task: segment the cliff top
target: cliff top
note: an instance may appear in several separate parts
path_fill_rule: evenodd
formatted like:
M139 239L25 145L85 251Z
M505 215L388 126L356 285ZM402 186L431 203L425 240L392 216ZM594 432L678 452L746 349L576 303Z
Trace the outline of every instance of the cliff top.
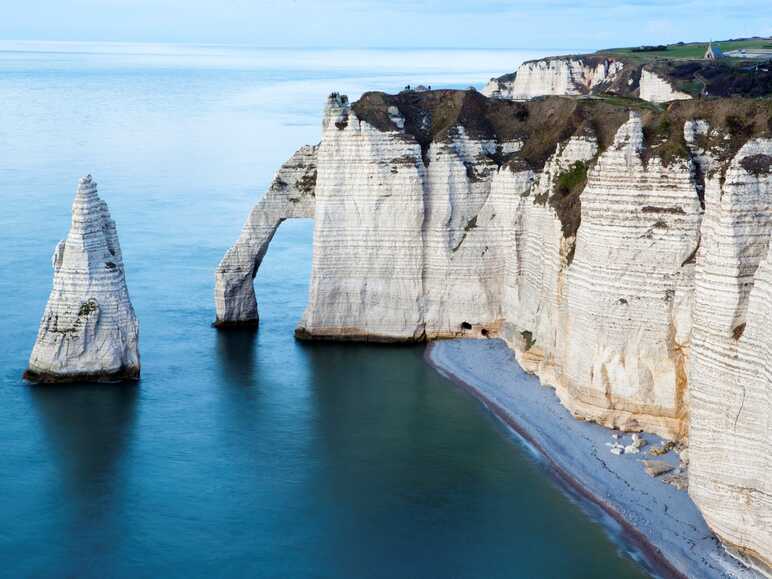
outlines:
M678 43L666 45L603 49L594 53L550 57L526 62L526 64L542 61L569 60L580 60L586 65L593 67L610 60L622 62L625 70L607 83L590 92L597 93L606 90L617 94L632 95L637 87L641 68L656 73L670 83L674 89L695 97L705 96L722 97L738 96L755 98L772 96L772 38L755 37L713 42ZM721 57L717 60L709 60L704 57L709 44ZM510 83L517 77L514 72L495 78L500 83Z
M704 60L704 55L709 44L721 51L725 57L721 60L745 62L753 54L763 55L764 51L771 51L768 58L772 58L772 38L755 37L718 41L707 41L686 43L682 42L667 45L628 47L604 49L597 51L594 55L609 56L633 62L645 63L663 59L684 60ZM745 57L740 56L741 51L745 51Z
M682 42L664 45L646 45L634 47L623 47L602 49L592 53L582 53L547 57L523 62L525 63L552 60L579 58L594 64L608 58L641 64L662 60L702 61L709 45L720 50L723 56L722 61L733 63L746 63L750 61L772 59L772 37L754 37L720 41Z
M713 42L680 43L658 46L606 49L593 55L620 59L628 63L639 64L669 80L675 89L694 96L705 94L722 97L737 95L748 97L767 97L772 95L772 62L764 62L772 60L772 38L757 37ZM718 60L705 60L705 53L709 44L723 56Z
M646 139L650 143L656 143L656 153L667 162L687 155L682 126L687 120L704 119L715 129L731 138L708 145L719 146L729 154L748 138L772 135L772 100L735 98L675 101L665 108L638 99L615 96L576 99L571 97L554 96L525 101L517 101L489 98L474 90L434 90L423 92L404 91L395 95L378 92L367 92L351 106L358 118L383 131L400 131L389 115L389 107L396 107L405 120L404 131L418 142L425 153L432 142L449 142L459 126L471 138L495 140L498 144L520 140L524 147L517 153L492 155L492 159L500 165L520 166L524 162L533 170L540 170L558 144L575 135L595 135L602 151L610 145L618 128L627 120L631 110L640 111Z

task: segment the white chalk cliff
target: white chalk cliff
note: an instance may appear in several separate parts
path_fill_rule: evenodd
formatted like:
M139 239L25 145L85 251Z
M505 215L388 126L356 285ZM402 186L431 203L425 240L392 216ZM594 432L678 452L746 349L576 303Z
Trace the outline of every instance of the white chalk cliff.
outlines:
M462 127L454 128L445 142L433 142L425 149L400 129L406 122L395 106L388 111L396 132L384 132L359 119L346 102L334 99L328 103L318 155L318 174L316 188L316 227L309 303L299 327L299 334L320 337L353 337L384 341L460 335L462 322L473 319L479 324L495 325L500 318L499 288L491 284L504 264L508 221L504 212L498 211L491 190L491 178L498 168L490 156L496 153L495 141L469 138ZM505 143L508 148L519 148L519 143Z
M42 318L25 377L33 381L62 382L81 380L108 381L139 378L140 364L138 345L138 324L127 290L121 251L115 226L105 202L98 196L95 182L88 176L80 180L73 205L71 226L67 238L57 245L52 258L54 272L53 287Z
M643 68L641 74L639 84L639 97L644 100L657 103L662 103L677 100L681 100L692 99L691 95L675 89L670 82L655 73Z
M727 131L738 123L718 104L681 101L662 112L625 110L595 101L559 99L525 103L486 98L472 91L436 91L393 96L370 94L353 105L337 94L328 99L320 145L299 151L277 175L288 188L272 189L253 211L237 244L227 254L217 271L217 321L222 324L256 321L252 280L276 225L288 216L315 216L313 263L308 304L296 334L304 338L406 341L457 336L501 336L511 345L523 367L539 376L576 416L625 429L650 431L690 443L689 490L712 528L733 551L768 567L772 561L772 454L770 341L766 331L772 283L772 257L768 256L772 217L772 140L765 134L770 104L760 101L735 101L737 118L752 119L740 137Z
M624 68L624 63L611 59L591 59L580 57L559 57L526 62L520 65L515 74L496 79L491 79L481 92L490 97L523 100L546 95L580 95L589 94L593 89L612 82Z
M769 247L772 228L772 139L753 139L746 142L730 162L723 175L708 172L705 190L705 214L695 282L689 405L690 493L703 512L709 525L737 551L770 564L772 556L772 367L770 360L770 288L772 265Z
M582 96L611 94L638 98L655 103L661 103L694 98L688 93L678 90L662 71L649 70L650 66L632 61L627 61L601 55L583 55L579 56L554 57L522 63L514 73L491 79L482 90L483 94L492 98L526 100L549 95Z
M685 430L685 366L690 326L690 289L694 267L685 263L697 247L701 210L687 161L665 168L656 156L645 165L641 157L643 138L640 116L635 112L616 134L613 144L595 160L581 196L581 223L575 241L575 256L569 268L559 256L540 256L543 246L557 251L564 242L555 226L530 231L527 222L514 230L524 237L526 257L522 266L525 275L512 277L517 285L506 320L514 329L505 335L521 352L522 365L556 387L560 399L576 414L625 429L644 429L675 439ZM534 345L521 349L517 336L526 331ZM525 220L535 210L525 209Z

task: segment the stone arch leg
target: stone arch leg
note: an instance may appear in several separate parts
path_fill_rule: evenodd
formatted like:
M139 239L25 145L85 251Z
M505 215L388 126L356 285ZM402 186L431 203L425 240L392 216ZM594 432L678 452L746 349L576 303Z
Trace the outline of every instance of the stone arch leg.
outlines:
M280 168L264 198L253 208L237 242L228 250L217 268L215 276L215 296L216 315L215 326L222 327L238 325L256 325L259 319L253 281L275 232L283 220L290 218L310 218L314 217L316 174L316 146L303 146Z
M216 272L215 295L216 313L217 317L215 325L220 326L232 324L240 324L244 325L257 324L259 320L253 282L264 256L275 233L283 219L271 219L263 210L263 202L256 206L250 219L255 215L257 221L264 221L264 223L252 223L248 237L243 234L238 242L227 251Z

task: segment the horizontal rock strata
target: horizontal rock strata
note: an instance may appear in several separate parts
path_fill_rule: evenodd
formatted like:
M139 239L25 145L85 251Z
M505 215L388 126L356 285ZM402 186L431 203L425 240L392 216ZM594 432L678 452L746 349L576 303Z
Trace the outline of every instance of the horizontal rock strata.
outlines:
M689 492L703 512L709 525L740 554L772 566L772 383L769 351L770 339L770 283L772 279L772 264L769 250L772 225L772 139L750 139L732 159L724 173L708 173L705 189L706 206L701 246L698 253L694 303L693 355L690 371L690 477Z
M139 378L140 370L138 343L138 324L126 286L122 256L115 225L105 202L99 198L95 181L89 175L80 180L72 210L72 222L67 238L57 245L52 258L54 273L53 285L25 376L28 380L41 382L108 381Z
M404 341L457 336L501 336L511 345L523 367L538 375L576 416L626 430L645 430L692 443L689 489L715 531L735 549L763 565L770 561L770 506L769 383L763 330L767 307L764 260L769 246L770 101L734 99L676 101L664 111L642 102L631 111L602 100L553 97L528 102L488 98L474 91L404 92L394 96L368 92L354 104L337 94L327 101L321 144L287 162L293 173L282 182L293 183L312 172L317 176L307 195L307 213L315 216L314 253L308 305L296 333L302 338ZM228 252L218 271L218 321L256 320L251 282L268 239L290 206L269 194L254 210L238 244Z
M627 430L644 429L671 437L679 436L685 428L685 361L689 330L689 292L694 267L684 264L697 246L701 210L688 161L665 168L656 156L646 166L642 160L643 134L640 116L635 112L617 133L613 144L597 158L587 176L587 184L581 195L581 224L576 234L575 255L569 268L554 258L543 266L549 276L532 280L508 316L515 330L504 336L517 345L520 332L527 332L534 344L522 353L523 365L557 387L559 398L576 414ZM541 243L532 249L530 261L538 264ZM541 314L546 302L554 314Z

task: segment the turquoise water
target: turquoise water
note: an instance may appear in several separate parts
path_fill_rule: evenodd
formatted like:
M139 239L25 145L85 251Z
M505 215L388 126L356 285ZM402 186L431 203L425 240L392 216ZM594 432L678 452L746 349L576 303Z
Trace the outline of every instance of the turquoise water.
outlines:
M0 43L0 370L0 575L10 577L202 577L353 578L638 577L646 574L612 526L559 489L537 458L511 437L472 399L423 363L423 348L297 343L291 334L305 304L313 228L309 221L286 222L278 232L256 281L262 324L258 331L220 333L211 328L213 270L275 170L300 144L317 142L323 97L334 89L355 97L366 88L397 90L406 83L464 87L512 69L522 59L539 56L522 52L300 51L133 45ZM50 254L66 230L77 177L92 172L118 224L131 296L141 323L142 381L133 386L32 387L20 381L51 283Z

